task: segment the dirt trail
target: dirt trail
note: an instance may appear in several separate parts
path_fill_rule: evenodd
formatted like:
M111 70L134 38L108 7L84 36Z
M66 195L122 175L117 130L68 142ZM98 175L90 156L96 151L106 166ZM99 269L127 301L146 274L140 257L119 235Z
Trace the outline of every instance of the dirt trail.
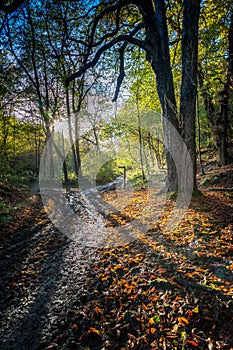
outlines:
M28 204L15 213L14 225L8 224L4 226L5 231L2 236L0 264L1 278L0 300L1 306L1 350L89 349L93 350L126 348L135 350L164 349L173 350L184 345L183 349L232 349L233 344L231 320L233 316L232 294L233 289L232 232L232 203L227 193L216 194L205 189L201 197L194 200L191 205L187 216L180 230L171 235L166 235L156 225L140 239L125 245L108 249L87 248L58 230L45 215L39 195L33 196ZM124 212L104 217L96 212L77 194L71 196L69 200L72 208L85 224L87 234L95 236L98 222L107 219L109 232L117 225L127 226L128 222L140 209L141 202L147 198L145 192L141 192L133 199ZM226 179L229 187L229 174Z
M17 350L24 349L43 349L50 345L54 330L63 328L58 319L65 314L74 301L86 293L91 293L86 288L86 274L95 259L95 249L82 247L58 231L46 217L44 212L39 213L38 202L34 208L25 208L23 213L30 209L31 222L27 225L19 226L15 231L9 232L3 240L1 246L1 258L0 262L1 280L1 292L0 296L1 304L1 349ZM85 211L86 219L86 223L88 219Z

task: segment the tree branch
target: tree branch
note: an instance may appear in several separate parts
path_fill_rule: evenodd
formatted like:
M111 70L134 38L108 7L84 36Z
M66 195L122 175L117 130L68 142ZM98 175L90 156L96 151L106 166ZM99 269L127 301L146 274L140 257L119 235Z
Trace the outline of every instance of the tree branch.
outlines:
M120 67L119 76L118 76L116 88L114 98L113 97L112 102L116 102L117 101L120 90L120 88L124 79L125 75L124 64L124 52L127 46L127 45L126 41L121 47L119 50L120 56L119 54L120 63Z
M4 0L1 4L0 2L0 11L2 11L6 14L10 14L16 11L25 1L26 0L14 0L13 2L8 5L6 4L9 2L5 1Z
M134 45L140 47L145 50L147 49L147 46L145 42L133 36L134 35L141 29L145 26L141 23L134 28L130 34L122 34L115 38L114 38L110 41L99 48L95 55L93 59L85 64L85 65L81 66L79 70L73 74L69 76L66 80L66 82L67 86L70 82L76 78L80 77L84 72L90 68L94 67L98 62L102 54L116 44L120 42L126 42Z

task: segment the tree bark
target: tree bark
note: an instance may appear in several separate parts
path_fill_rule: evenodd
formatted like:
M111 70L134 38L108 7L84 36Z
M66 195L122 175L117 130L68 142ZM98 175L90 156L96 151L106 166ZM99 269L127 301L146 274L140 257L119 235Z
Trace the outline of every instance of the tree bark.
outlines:
M136 104L137 108L137 112L138 128L139 146L140 161L141 167L142 176L142 180L145 180L146 176L145 175L144 167L143 156L143 147L142 132L140 116L139 106L138 104L138 100L137 98Z
M146 41L150 49L147 52L147 58L151 65L156 77L156 85L162 111L163 130L166 146L166 155L167 171L166 190L169 192L178 190L178 178L176 166L170 151L173 147L174 140L171 133L171 129L167 123L171 124L179 133L176 101L175 97L173 79L170 62L169 45L166 12L164 1L157 0L159 1L155 1L156 7L155 16L152 16L149 8L147 14L145 23L146 35Z
M184 3L183 29L182 36L182 81L180 97L180 112L183 138L190 154L193 167L193 180L194 188L196 188L196 134L195 130L196 108L197 86L197 70L198 48L198 26L200 10L200 0L185 0Z

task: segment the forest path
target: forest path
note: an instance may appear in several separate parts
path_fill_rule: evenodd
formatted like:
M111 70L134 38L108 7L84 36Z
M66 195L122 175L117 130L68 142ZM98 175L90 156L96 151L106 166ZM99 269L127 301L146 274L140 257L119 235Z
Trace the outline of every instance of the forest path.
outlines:
M228 193L211 191L206 188L200 197L195 197L179 230L169 234L161 230L162 220L166 221L166 214L171 206L170 201L164 209L159 225L154 221L152 228L138 239L122 245L106 248L85 247L56 229L47 216L38 195L32 196L27 205L15 213L14 222L5 226L5 232L1 240L1 350L80 349L152 349L174 349L184 344L184 349L221 349L230 350L233 346L233 331L231 322L233 315L232 295L233 291L232 230L232 200ZM138 191L124 211L107 215L106 220L108 229L127 225L130 217L134 218L143 202L147 200L146 191ZM87 225L93 225L93 217L89 218L83 202L81 211ZM114 191L105 194L105 200L111 202L115 195ZM230 187L229 174L224 177Z

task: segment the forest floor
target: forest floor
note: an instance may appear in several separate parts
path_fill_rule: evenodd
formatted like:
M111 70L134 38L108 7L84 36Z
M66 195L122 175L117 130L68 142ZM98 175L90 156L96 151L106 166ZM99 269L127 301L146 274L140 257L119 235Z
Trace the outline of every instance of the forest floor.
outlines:
M121 350L126 349L210 349L233 349L233 191L233 166L222 167L208 166L206 175L198 175L200 193L194 196L184 216L177 227L169 231L164 228L174 204L174 199L156 205L152 212L160 211L160 216L149 215L150 229L124 244L115 244L109 247L84 247L58 230L48 218L38 193L26 198L25 194L1 183L0 187L1 217L1 254L0 258L1 284L1 346L2 350L82 349L86 350L109 349ZM143 210L147 203L148 190L134 191L128 204L123 209L105 216L105 228L110 230L126 226L141 216L148 216L148 212ZM105 201L112 203L117 197L115 190L103 195ZM79 213L87 223L90 219L84 207Z

